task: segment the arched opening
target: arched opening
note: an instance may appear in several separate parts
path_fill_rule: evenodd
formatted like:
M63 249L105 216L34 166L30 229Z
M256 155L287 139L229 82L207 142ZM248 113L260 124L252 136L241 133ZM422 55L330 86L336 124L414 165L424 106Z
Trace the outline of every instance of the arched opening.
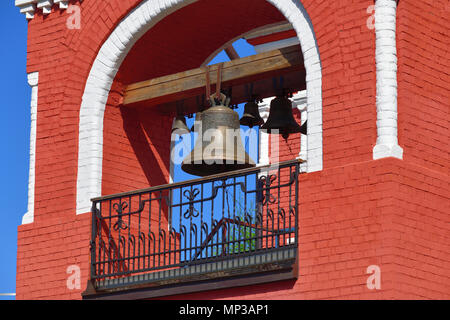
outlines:
M242 57L257 54L253 46L243 39L244 35L268 26L289 23L276 7L264 0L249 1L244 3L240 1L219 1L201 0L180 9L167 16L148 31L135 43L120 66L113 83L104 118L104 131L102 181L102 194L111 194L196 178L180 170L180 163L175 163L167 158L170 153L170 129L171 119L178 113L189 116L187 125L191 128L194 118L190 116L204 107L205 98L200 96L195 97L204 106L185 107L185 100L176 98L176 109L166 104L148 106L146 102L130 105L121 105L117 103L122 98L124 88L132 84L169 75L199 67L209 60L209 65L231 60L222 52L210 60L216 52L235 39L242 38L236 42ZM278 144L285 150L281 160L288 160L288 153L295 157L299 152L300 139L291 137L291 143L285 143L281 138ZM257 164L259 157L258 153L259 145L258 139L250 144L254 145L251 156ZM189 150L194 146L195 134L192 134L188 144L183 148ZM305 82L304 75L298 79L298 88L303 87ZM243 103L236 109L241 117L243 111ZM249 139L243 142L249 152ZM258 95L265 92L253 92ZM232 104L234 96L230 94ZM294 113L299 113L295 108Z
M198 103L183 109L179 98L175 104L165 100L131 99L131 92L154 82L163 84L176 73L177 79L189 73L190 68L201 66L220 48L252 30L279 22L290 22L297 33L301 26L307 28L305 39L299 37L300 47L295 54L303 63L294 81L302 83L295 89L303 88L311 93L311 107L320 102L320 74L320 62L314 37L303 8L292 1L274 1L256 0L245 2L234 0L222 1L200 0L188 3L179 1L180 7L158 8L152 25L139 20L139 11L150 5L150 1L142 2L116 29L104 45L88 79L80 116L80 156L87 157L96 152L97 171L87 173L90 178L83 177L84 167L79 168L78 213L82 208L82 187L89 194L96 192L113 195L94 198L92 207L96 208L99 230L93 235L99 251L92 250L93 277L108 280L99 284L109 286L109 279L148 271L167 276L168 269L175 268L176 278L183 277L184 267L195 273L201 272L196 266L208 264L213 268L213 277L230 270L235 263L244 263L247 269L260 267L262 263L282 262L292 266L284 271L282 277L294 277L293 262L296 258L299 161L280 164L276 169L268 168L216 176L204 179L171 184L170 151L171 121L181 108L184 115L198 112ZM88 132L88 146L83 145L82 128L87 123L86 127L100 124L101 134L97 137ZM303 18L287 21L281 11L294 10ZM87 113L89 100L100 116L101 120ZM101 153L91 148L94 140L101 142ZM99 86L109 93L99 99ZM281 80L272 80L280 90L284 89ZM123 47L116 42L124 36ZM226 257L228 264L217 264ZM118 257L117 264L112 259L106 255ZM108 78L99 85L95 80L102 79ZM264 260L254 260L255 253ZM105 66L105 61L112 61L111 66ZM286 52L280 50L279 55L284 56ZM190 97L195 103L198 96ZM311 70L310 78L304 76ZM93 167L91 161L85 167Z
M297 18L291 22L298 36L302 52L307 54L304 62L307 74L306 82L309 112L317 117L310 122L316 123L321 127L321 70L317 46L308 16L301 4L289 0L283 1L268 1L260 0L250 1L244 5L239 2L201 0L192 2L180 1L175 4L154 8L149 15L150 1L144 1L127 16L114 31L102 47L94 64L87 82L80 113L79 158L77 192L77 213L87 212L90 207L88 199L103 194L139 188L149 184L148 180L155 179L154 185L164 181L164 176L154 179L155 172L149 173L132 183L124 173L119 173L119 177L129 181L117 186L117 179L112 179L115 174L108 176L108 163L117 170L117 164L121 164L128 169L130 165L129 159L116 160L118 149L126 146L116 139L107 136L109 131L117 138L119 126L117 120L122 118L124 112L130 121L121 121L132 129L136 129L134 119L143 118L139 114L149 112L145 117L154 121L155 117L146 108L125 110L119 108L123 86L135 81L171 73L200 65L224 43L260 26L286 20L280 12L298 12ZM321 168L321 140L314 139L316 146L308 142L308 147L312 156L308 164L312 172ZM190 26L182 23L189 20L184 14L194 17L202 17ZM137 143L142 142L146 136L146 132L134 133ZM169 34L185 43L191 43L190 48L170 39ZM158 122L169 131L171 120ZM158 154L150 161L163 162L162 154ZM149 165L144 163L134 164L137 170ZM161 165L164 172L171 171L166 165ZM221 24L219 29L217 21L227 21ZM321 137L321 132L311 132L314 134ZM115 114L116 120L111 117L108 113ZM104 184L109 178L112 184ZM211 10L215 14L207 15ZM203 28L203 32L199 32L199 28Z

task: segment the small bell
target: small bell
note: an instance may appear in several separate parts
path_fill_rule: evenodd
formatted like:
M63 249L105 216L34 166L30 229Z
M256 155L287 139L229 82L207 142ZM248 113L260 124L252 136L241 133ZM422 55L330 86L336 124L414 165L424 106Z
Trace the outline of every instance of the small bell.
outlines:
M264 124L264 120L261 117L259 113L259 109L258 105L255 101L251 101L247 103L246 103L244 107L244 113L241 119L240 120L240 124L251 128L254 126L259 126L263 124Z
M284 96L278 96L271 101L269 114L268 118L266 122L260 129L265 129L270 133L272 133L272 130L277 130L286 140L290 133L298 133L304 131L306 132L306 124L304 130L302 130L302 127L298 124L294 118L292 110L292 102L288 97Z
M172 133L176 132L177 134L181 135L190 133L190 131L186 124L186 121L184 116L179 115L174 118L174 119L172 127Z

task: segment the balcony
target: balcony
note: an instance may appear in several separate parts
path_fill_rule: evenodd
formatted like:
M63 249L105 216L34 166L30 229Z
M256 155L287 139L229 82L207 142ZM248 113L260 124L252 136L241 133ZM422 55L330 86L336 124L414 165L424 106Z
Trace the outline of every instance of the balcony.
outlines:
M92 225L90 279L87 290L83 294L84 299L119 298L138 299L291 279L296 277L298 214L298 180L300 160L294 160L273 165L235 171L180 183L176 183L92 199Z

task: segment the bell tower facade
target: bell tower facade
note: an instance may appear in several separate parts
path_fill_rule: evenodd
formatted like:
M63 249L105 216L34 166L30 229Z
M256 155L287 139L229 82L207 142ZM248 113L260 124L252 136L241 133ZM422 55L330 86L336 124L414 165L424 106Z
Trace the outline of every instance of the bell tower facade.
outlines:
M375 0L341 1L311 0L109 0L15 0L28 22L27 80L32 92L28 209L18 230L16 299L85 299L112 297L142 299L160 297L184 299L450 299L449 103L450 99L448 1ZM293 76L285 75L285 83L294 84L291 97L294 118L306 131L284 137L259 131L259 157L255 168L281 163L297 166L299 174L279 173L278 191L268 194L269 187L259 189L268 202L277 197L278 212L268 208L258 225L252 221L223 219L197 228L211 231L221 223L229 234L230 222L256 232L253 236L263 244L238 249L240 262L253 263L252 257L271 259L272 274L255 265L242 273L239 286L232 274L212 279L209 286L199 278L177 275L185 285L181 291L167 285L147 285L160 267L132 273L141 254L121 251L122 241L135 250L155 236L166 238L157 245L178 241L173 252L183 251L183 226L172 221L171 201L163 204L163 190L174 190L171 135L172 122L178 111L168 101L182 92L187 105L193 96L187 88L163 95L161 89L175 90L171 82L205 67L214 56L241 38L254 47L257 55L245 61L234 56L226 72L242 62L243 69L256 61L273 61L264 64L273 73L291 70ZM150 215L139 220L139 225L128 223L138 190L148 193L147 208ZM192 191L184 218L213 212L209 206L196 207L198 199ZM262 91L258 109L264 122L268 119L273 95ZM267 252L289 247L293 263L286 267ZM288 217L289 228L272 221L272 230L263 226L274 215ZM139 275L147 279L136 287L120 286L123 278L136 280ZM166 265L173 269L189 259L185 252ZM277 69L273 59L302 62ZM218 266L207 260L219 252L212 250L203 257L213 269ZM123 272L111 272L111 279L106 279L107 264ZM282 190L280 186L294 181L297 189ZM157 83L159 96L150 96L150 88ZM262 81L261 72L246 82ZM123 230L138 232L122 239ZM141 222L149 224L143 236Z

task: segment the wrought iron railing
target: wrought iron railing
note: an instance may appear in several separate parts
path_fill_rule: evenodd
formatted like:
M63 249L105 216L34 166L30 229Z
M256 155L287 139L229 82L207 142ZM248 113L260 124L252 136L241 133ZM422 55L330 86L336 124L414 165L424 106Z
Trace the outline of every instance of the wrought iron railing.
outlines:
M194 180L92 199L91 279L96 282L183 268L203 264L239 258L297 247L298 213L298 187L299 161L289 161L273 166L251 168Z

